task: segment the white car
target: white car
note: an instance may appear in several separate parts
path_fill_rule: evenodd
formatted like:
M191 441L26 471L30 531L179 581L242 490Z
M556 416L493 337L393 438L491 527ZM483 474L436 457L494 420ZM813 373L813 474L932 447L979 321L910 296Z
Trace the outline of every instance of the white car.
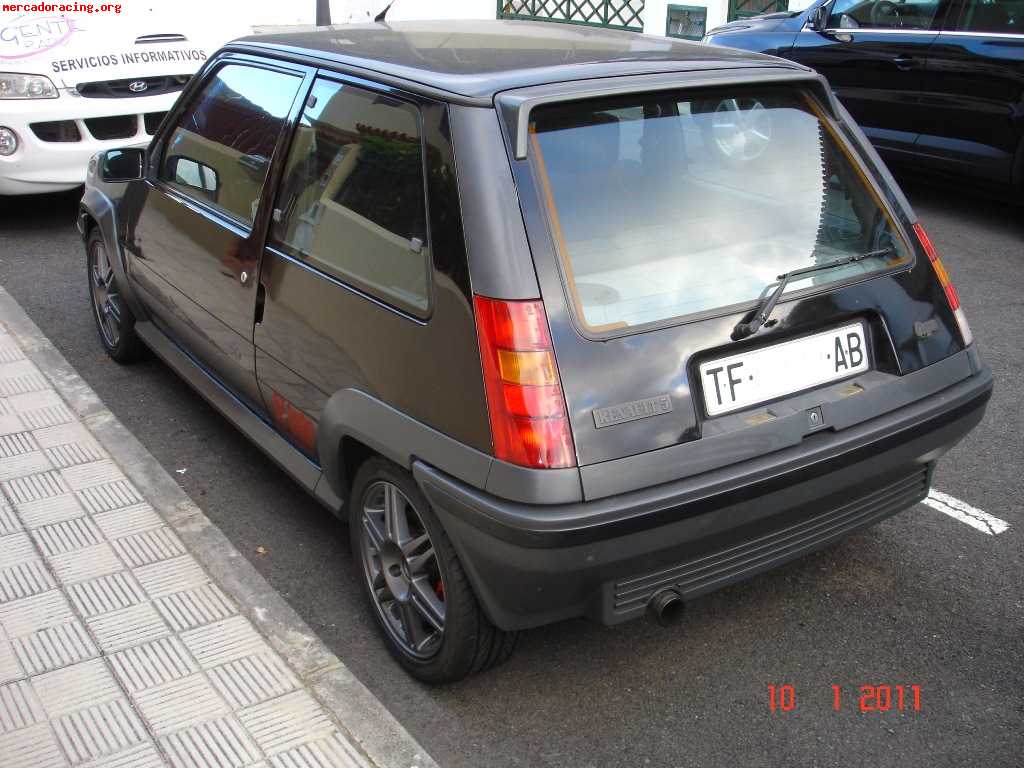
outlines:
M224 43L251 30L241 25L198 23L192 14L183 14L173 23L150 16L25 14L0 17L0 195L43 193L71 189L84 183L89 157L106 148L146 145L192 74Z

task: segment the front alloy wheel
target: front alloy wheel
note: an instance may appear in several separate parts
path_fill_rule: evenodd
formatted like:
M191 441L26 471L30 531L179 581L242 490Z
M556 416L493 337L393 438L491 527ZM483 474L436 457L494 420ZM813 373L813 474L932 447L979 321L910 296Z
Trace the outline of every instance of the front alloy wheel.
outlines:
M144 347L135 332L135 318L125 303L118 285L107 245L98 229L94 228L90 233L86 244L87 258L87 269L92 310L103 346L109 355L118 363L129 363L144 356Z

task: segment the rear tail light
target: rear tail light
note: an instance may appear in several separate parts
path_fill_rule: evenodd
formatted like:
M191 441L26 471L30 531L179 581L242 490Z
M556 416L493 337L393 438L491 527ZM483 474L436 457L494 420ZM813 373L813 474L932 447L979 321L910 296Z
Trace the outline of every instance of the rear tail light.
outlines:
M970 345L973 341L973 336L965 314L961 306L958 295L947 271L941 261L934 246L920 222L913 224L913 229L919 240L944 291L950 307L953 311L965 345Z
M474 304L495 456L499 459L530 468L560 468L576 466L575 454L561 386L542 301L507 301L475 296Z

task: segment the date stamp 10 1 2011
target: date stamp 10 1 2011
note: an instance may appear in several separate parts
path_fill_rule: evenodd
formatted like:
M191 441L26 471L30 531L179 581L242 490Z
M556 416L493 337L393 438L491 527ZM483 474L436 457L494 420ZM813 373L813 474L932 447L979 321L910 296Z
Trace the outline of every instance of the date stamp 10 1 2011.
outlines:
M842 711L845 704L849 704L848 691L853 691L854 705L860 713L909 712L920 712L922 708L922 692L920 684L867 684L847 689L837 684L832 684L832 707L834 711ZM768 684L769 708L771 712L789 713L797 710L797 695L793 684Z

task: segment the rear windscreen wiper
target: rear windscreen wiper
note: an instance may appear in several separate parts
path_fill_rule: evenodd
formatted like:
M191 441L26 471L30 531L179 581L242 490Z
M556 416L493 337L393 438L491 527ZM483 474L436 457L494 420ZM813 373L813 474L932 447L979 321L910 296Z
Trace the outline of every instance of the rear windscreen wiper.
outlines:
M851 264L870 258L891 255L895 254L892 248L886 248L849 256L787 272L777 277L777 286L773 292L768 293L771 283L761 292L758 304L749 320L738 323L734 329L731 336L734 341L740 340L756 333L768 320L775 307L785 290L788 283L791 279L811 273Z

